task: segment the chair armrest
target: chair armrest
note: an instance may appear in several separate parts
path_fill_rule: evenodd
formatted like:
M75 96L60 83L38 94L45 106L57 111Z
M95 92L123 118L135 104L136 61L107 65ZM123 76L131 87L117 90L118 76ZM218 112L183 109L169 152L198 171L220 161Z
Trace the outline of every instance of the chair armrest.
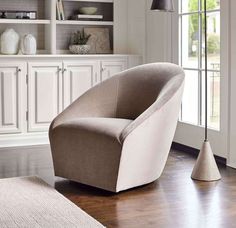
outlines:
M176 76L173 80L169 81L165 87L163 88L156 101L144 112L139 116L130 124L123 130L120 136L119 140L122 144L124 142L128 135L132 132L139 126L150 118L155 112L159 112L173 97L178 96L179 96L179 103L181 103L182 93L183 95L184 84L183 75L181 74Z

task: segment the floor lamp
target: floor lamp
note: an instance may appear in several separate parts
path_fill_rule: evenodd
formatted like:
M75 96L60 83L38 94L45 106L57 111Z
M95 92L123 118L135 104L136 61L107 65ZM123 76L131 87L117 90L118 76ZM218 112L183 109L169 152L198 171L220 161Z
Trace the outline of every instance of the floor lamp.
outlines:
M220 180L221 178L212 150L208 138L208 106L207 102L208 98L207 92L208 94L208 75L207 77L208 70L207 66L208 60L208 56L207 49L208 51L207 42L207 8L206 3L207 5L207 0L204 0L204 23L205 29L204 27L205 37L205 139L204 141L196 163L192 172L191 178L195 180L204 181L213 181ZM173 0L153 0L151 8L151 10L163 11L168 12L174 12Z

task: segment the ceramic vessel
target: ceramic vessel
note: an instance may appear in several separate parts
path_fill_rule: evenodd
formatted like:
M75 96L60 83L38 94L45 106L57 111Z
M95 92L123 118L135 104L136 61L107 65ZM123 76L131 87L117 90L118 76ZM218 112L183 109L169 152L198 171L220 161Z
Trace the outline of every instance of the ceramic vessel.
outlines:
M92 15L96 13L98 9L95 7L83 7L79 8L79 11L81 14Z
M24 36L21 41L21 50L22 54L27 55L35 55L37 50L37 44L36 40L34 36L30 34L28 34Z
M90 50L90 45L71 45L70 44L69 49L71 52L71 53L76 54L88 54Z
M19 44L20 38L18 34L13 30L15 29L6 29L1 36L1 42L0 40L1 46L1 52L2 54L11 55L17 54L19 50Z

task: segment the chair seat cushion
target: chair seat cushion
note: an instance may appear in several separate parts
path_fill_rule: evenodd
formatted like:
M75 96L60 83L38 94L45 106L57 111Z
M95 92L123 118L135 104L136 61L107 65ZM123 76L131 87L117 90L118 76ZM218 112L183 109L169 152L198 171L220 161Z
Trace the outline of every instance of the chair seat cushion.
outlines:
M116 139L119 140L119 137L124 129L125 128L133 121L128 119L110 118L96 118L90 117L92 118L80 118L69 121L64 123L59 126L59 128L69 129L73 130L80 129L80 131L85 131L97 134L101 134L105 136L111 137Z

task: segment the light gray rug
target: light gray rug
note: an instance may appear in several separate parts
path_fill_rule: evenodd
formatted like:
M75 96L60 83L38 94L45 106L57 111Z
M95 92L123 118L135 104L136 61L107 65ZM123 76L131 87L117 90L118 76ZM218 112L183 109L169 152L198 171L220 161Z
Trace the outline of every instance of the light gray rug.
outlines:
M98 222L79 208L50 186L40 179L36 177L24 177L20 178L12 178L0 180L0 228L13 228L17 227L26 228L98 228L104 227Z

